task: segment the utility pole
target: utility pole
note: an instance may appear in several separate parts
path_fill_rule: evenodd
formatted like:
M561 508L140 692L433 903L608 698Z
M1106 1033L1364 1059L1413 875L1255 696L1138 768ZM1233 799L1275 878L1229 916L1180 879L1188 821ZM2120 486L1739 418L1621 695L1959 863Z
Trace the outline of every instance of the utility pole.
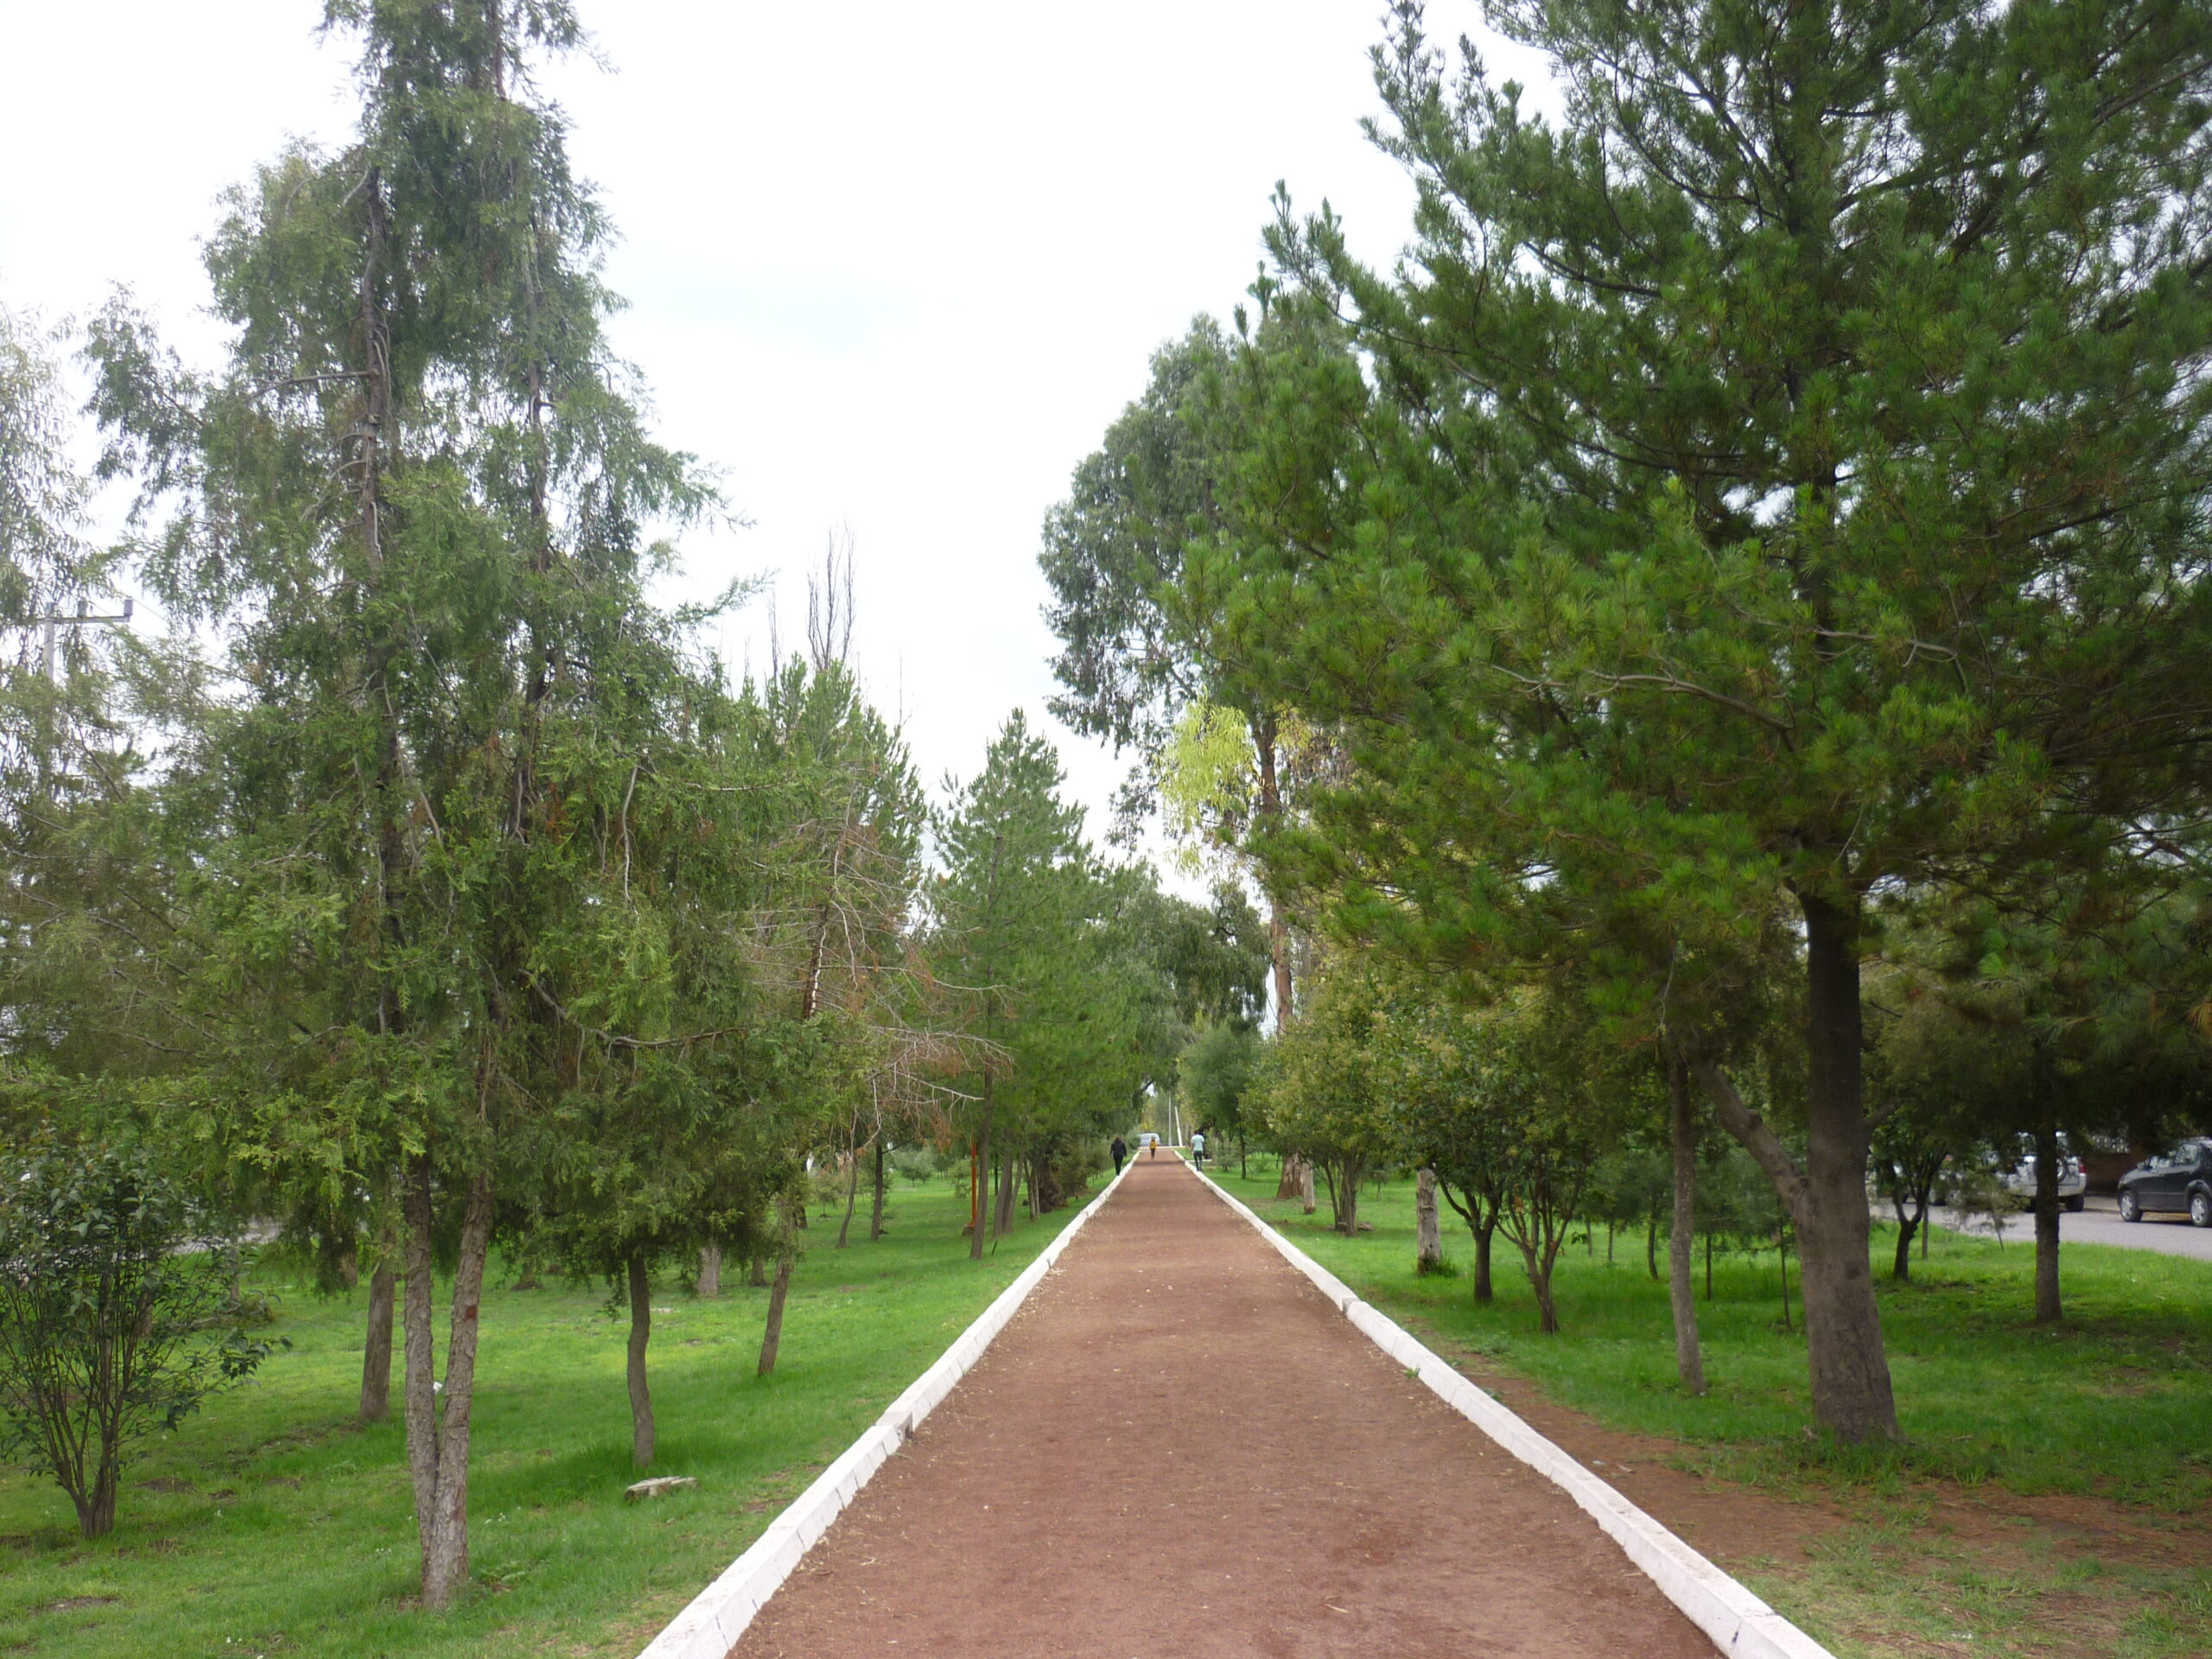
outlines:
M60 628L126 624L132 618L133 600L124 597L119 613L92 613L88 599L79 599L74 613L50 612L35 619L42 630L42 673L50 685L56 673L58 634ZM42 795L52 785L52 755L54 746L51 711L41 716L42 732L38 752L39 787Z
M126 623L132 618L133 601L125 596L120 613L97 614L90 613L90 600L79 599L75 613L49 613L37 619L42 628L42 648L43 672L49 682L54 677L58 631L60 627Z

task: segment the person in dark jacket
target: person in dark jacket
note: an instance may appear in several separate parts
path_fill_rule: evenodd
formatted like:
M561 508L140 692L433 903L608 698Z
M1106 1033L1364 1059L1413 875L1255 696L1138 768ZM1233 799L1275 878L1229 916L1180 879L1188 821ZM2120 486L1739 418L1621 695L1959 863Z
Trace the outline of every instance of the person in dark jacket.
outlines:
M1120 1173L1127 1155L1127 1147L1122 1137L1117 1135L1113 1138L1109 1147L1116 1176Z

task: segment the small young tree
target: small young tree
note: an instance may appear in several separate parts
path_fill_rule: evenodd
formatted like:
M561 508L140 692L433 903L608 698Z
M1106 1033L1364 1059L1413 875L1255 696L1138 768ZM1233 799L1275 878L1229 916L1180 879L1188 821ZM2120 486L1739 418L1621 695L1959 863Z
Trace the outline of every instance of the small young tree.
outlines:
M1331 1197L1335 1230L1348 1236L1357 1232L1358 1186L1368 1172L1398 1154L1402 1147L1392 1109L1398 1082L1392 1007L1385 989L1371 972L1345 963L1320 976L1303 1015L1274 1044L1260 1108L1268 1135L1287 1154L1302 1158L1320 1173Z
M241 1329L245 1306L235 1299L235 1249L192 1236L192 1217L182 1196L142 1151L51 1144L0 1160L0 1450L22 1458L35 1471L52 1475L73 1503L83 1536L101 1536L113 1529L122 1465L130 1445L158 1428L173 1429L210 1395L251 1375L271 1345Z

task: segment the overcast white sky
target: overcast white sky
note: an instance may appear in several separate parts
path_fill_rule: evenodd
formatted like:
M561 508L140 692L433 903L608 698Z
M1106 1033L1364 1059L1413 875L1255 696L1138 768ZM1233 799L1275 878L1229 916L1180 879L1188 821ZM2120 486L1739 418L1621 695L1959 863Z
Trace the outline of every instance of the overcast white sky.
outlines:
M1253 276L1270 192L1280 177L1303 205L1331 200L1365 251L1386 258L1403 238L1411 192L1357 127L1376 105L1365 52L1380 34L1380 0L1122 0L1110 6L963 0L761 4L755 0L580 0L607 67L572 60L543 79L573 118L572 152L622 232L608 274L632 304L613 336L655 389L661 435L719 467L750 529L692 538L686 589L718 589L736 575L773 571L786 646L803 635L805 571L833 529L850 529L858 555L857 664L880 704L903 712L925 779L973 771L989 736L1016 704L1039 719L1052 686L1035 553L1040 518L1109 423L1143 384L1148 352L1202 310L1226 316ZM219 193L295 134L340 140L352 125L351 41L316 38L320 0L104 0L97 5L0 0L0 297L54 319L90 311L112 283L129 284L191 355L213 351L199 252ZM1122 763L1061 732L1070 777L1097 830ZM729 630L731 659L765 660L766 600ZM1434 0L1433 32L1478 29L1470 0ZM1537 77L1492 45L1492 67Z

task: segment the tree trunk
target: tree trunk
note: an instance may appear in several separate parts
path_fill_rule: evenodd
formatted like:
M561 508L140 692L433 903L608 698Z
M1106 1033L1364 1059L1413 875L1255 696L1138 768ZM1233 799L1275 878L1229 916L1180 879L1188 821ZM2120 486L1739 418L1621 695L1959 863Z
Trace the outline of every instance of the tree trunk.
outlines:
M1279 1201L1299 1198L1303 1190L1301 1172L1305 1169L1303 1160L1289 1154L1282 1157L1275 1197Z
M776 1362L785 1304L795 1262L796 1239L788 1211L795 1207L788 1199L784 1204L786 1212L775 1274L772 1283L762 1345L755 1375L763 1378L772 1374Z
M1494 1285L1492 1269L1492 1249L1495 1230L1495 1219L1484 1224L1471 1227L1475 1246L1475 1264L1473 1294L1476 1303L1486 1305L1494 1302Z
M1896 1440L1899 1429L1869 1259L1871 1224L1865 1186L1870 1135L1864 1109L1861 994L1858 958L1859 912L1809 897L1801 900L1807 924L1808 1033L1808 1149L1797 1230L1814 1412L1821 1426L1848 1443Z
M1893 1202L1897 1224L1897 1236L1893 1259L1892 1275L1894 1282L1910 1282L1911 1246L1921 1221L1908 1214L1902 1202Z
M1696 1187L1696 1130L1688 1067L1678 1056L1669 1065L1671 1114L1673 1211L1669 1247L1669 1289L1675 1332L1679 1380L1686 1390L1695 1396L1706 1393L1693 1283Z
M1837 906L1810 893L1798 894L1806 925L1808 1033L1807 1151L1802 1171L1782 1141L1744 1103L1715 1064L1700 1058L1694 1065L1724 1123L1761 1165L1797 1225L1814 1417L1821 1427L1848 1444L1896 1440L1897 1421L1869 1260L1871 1224L1864 1186L1871 1133L1864 1114L1857 903Z
M1541 1334L1558 1334L1560 1328L1552 1287L1552 1268L1555 1257L1552 1252L1541 1251L1528 1244L1521 1244L1520 1248L1524 1259L1524 1266L1539 1307Z
M81 1537L91 1538L104 1536L112 1531L115 1522L119 1486L119 1461L112 1446L105 1452L89 1491L74 1502Z
M364 1425L385 1421L389 1416L396 1275L389 1260L381 1260L371 1275L359 1420Z
M1440 1271L1444 1264L1437 1201L1435 1173L1425 1165L1417 1170L1415 1192L1417 1230L1416 1253L1416 1273L1421 1276Z
M1286 1030L1294 1015L1293 982L1287 924L1280 903L1270 893L1268 922L1272 978L1275 1007L1275 1030L1278 1036ZM1259 804L1261 817L1270 825L1280 818L1281 798L1276 756L1276 721L1271 712L1253 720L1252 731L1258 765ZM1310 1171L1306 1191L1310 1193Z
M1347 1160L1338 1166L1331 1189L1334 1215L1334 1230L1347 1237L1357 1236L1360 1166Z
M631 1319L627 1348L627 1385L633 1424L632 1463L642 1467L653 1462L656 1446L656 1428L650 1393L647 1359L652 1319L650 1274L646 1257L642 1253L631 1255L626 1264Z
M984 1254L983 1243L988 1218L986 1207L993 1088L988 1074L984 1084L984 1117L977 1141L971 1145L971 1211L969 1256L972 1261L981 1261Z
M766 1288L769 1284L763 1257L756 1253L748 1258L748 1287Z
M1794 1331L1788 1273L1788 1226L1786 1222L1777 1228L1777 1249L1783 1329L1786 1333Z
M873 1204L869 1231L870 1243L879 1242L882 1234L886 1191L886 1153L884 1138L880 1131L875 1137L873 1160Z
M1005 1236L1011 1231L1018 1160L1009 1153L1001 1157L995 1218L994 1225L995 1236Z
M443 1609L465 1584L467 1574L467 1499L471 1414L483 1277L488 1250L493 1205L490 1179L480 1173L471 1180L462 1224L451 1302L447 1364L442 1398L436 1385L432 1326L432 1191L429 1156L418 1154L409 1173L405 1205L407 1229L404 1300L405 1414L422 1560L421 1600L426 1608Z
M849 1161L847 1199L835 1248L841 1249L847 1247L849 1230L855 1209L861 1160L856 1149Z
M2034 1163L2037 1185L2034 1204L2036 1247L2034 1323L2053 1324L2063 1319L2060 1277L2061 1203L2058 1191L2059 1172L2058 1131L2047 1103L2034 1135Z
M721 1275L722 1252L720 1245L711 1243L702 1247L695 1289L696 1295L702 1298L718 1298L721 1294Z
M423 1591L427 1603L435 1515L438 1503L438 1452L433 1294L434 1224L429 1160L426 1152L413 1158L406 1173L403 1206L405 1230L403 1300L404 1408L408 1459L417 1529Z
M1310 1160L1300 1160L1299 1193L1303 1214L1313 1215L1317 1208L1314 1169Z

